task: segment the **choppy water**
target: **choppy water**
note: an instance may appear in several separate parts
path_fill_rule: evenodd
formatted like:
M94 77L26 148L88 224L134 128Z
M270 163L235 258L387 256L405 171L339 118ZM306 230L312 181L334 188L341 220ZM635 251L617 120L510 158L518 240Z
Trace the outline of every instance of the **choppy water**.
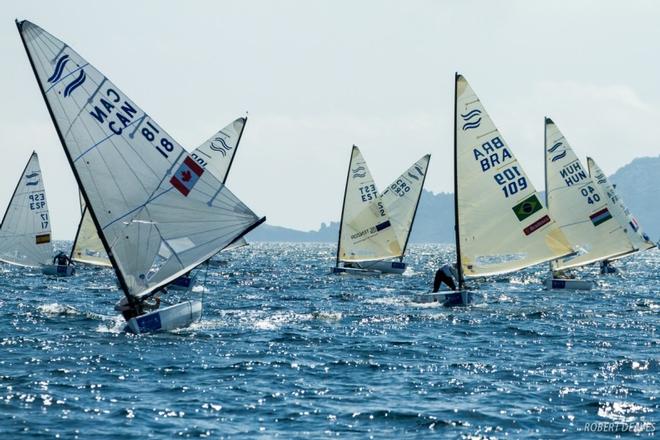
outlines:
M205 308L202 320L189 329L171 333L137 336L123 332L123 321L111 312L119 296L111 270L82 269L76 277L64 280L49 279L4 265L0 277L0 430L2 438L18 436L52 438L202 437L299 438L340 437L536 438L615 437L613 433L583 432L587 423L620 422L639 431L622 435L652 436L660 427L660 340L657 330L660 319L660 252L653 251L619 262L623 275L600 277L599 287L589 292L546 292L539 287L546 268L530 269L506 282L482 283L480 304L462 309L415 305L406 298L413 292L428 291L434 267L452 250L448 247L412 246L407 260L415 270L405 275L366 279L327 275L336 251L333 245L301 244L256 244L221 256L228 263L208 269L205 288L196 288L195 296L204 296Z

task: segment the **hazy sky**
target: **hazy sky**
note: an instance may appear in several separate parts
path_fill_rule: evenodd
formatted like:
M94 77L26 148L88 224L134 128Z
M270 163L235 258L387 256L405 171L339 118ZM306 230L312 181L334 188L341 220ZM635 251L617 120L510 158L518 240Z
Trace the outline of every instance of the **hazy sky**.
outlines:
M2 55L0 117L3 171L0 176L0 211L4 209L32 149L40 154L55 239L72 239L79 220L76 186L17 33L13 18L29 19L70 45L116 84L190 151L224 125L249 110L249 121L227 182L229 187L258 214L267 216L270 224L309 229L339 217L351 144L359 145L381 190L423 154L432 153L426 188L435 192L452 191L453 80L455 70L466 76L538 189L543 185L543 116L552 116L581 158L592 154L608 175L635 157L660 154L656 128L660 123L660 2L654 1L354 1L119 1L23 1L3 2L0 24L0 49Z

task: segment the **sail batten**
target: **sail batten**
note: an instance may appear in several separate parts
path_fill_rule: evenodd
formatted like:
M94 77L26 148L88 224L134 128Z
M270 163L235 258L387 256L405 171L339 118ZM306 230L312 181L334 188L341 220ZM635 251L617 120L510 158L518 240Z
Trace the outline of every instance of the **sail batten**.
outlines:
M467 278L506 274L572 253L572 249L567 239L541 202L541 198L508 145L489 116L480 100L462 75L457 74L455 88L455 183L456 225L459 282Z
M590 176L565 137L551 119L545 118L545 154L547 204L551 215L557 222L572 244L579 252L575 255L559 259L551 264L554 270L562 270L579 267L630 252L633 248L618 220L612 218L613 210L605 196Z
M87 210L123 289L130 300L155 290L196 266L262 222L254 213L237 198L210 172L206 172L165 130L143 111L106 77L70 47L30 22L24 21L17 24L37 80L86 204Z

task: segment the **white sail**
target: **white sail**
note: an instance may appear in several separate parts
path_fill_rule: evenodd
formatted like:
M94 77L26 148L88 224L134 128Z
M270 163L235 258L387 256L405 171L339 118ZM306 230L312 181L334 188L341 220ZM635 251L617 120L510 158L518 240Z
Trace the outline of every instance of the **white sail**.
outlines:
M211 172L205 172L166 131L128 98L106 77L67 45L27 20L17 24L31 63L66 153L95 224L125 292L129 296L142 296L170 282L198 265L263 221L239 200Z
M220 181L224 184L226 180L240 141L247 119L245 118L238 118L219 131L212 137L194 150L191 155L197 163L210 172Z
M566 139L550 118L545 119L545 147L546 189L547 204L551 216L558 223L570 242L578 252L576 255L562 258L552 263L553 270L561 270L581 266L631 251L631 246L621 225L614 219L605 197L588 174Z
M0 226L0 260L22 266L37 267L43 264L48 264L53 255L53 246L51 240L51 230L49 214L45 193L42 173L40 168L37 154L33 152L17 184Z
M428 153L415 163L389 186L381 195L382 200L397 237L402 250L402 256L405 251L422 191L430 158Z
M246 118L238 118L215 134L208 140L198 147L191 155L194 160L204 168L208 170L221 182L225 183L244 128L246 123ZM92 265L108 267L112 266L99 237L92 219L88 211L84 209L84 201L81 196L81 212L82 217L72 250L71 259L74 261ZM229 250L248 245L247 241L242 237L236 242L222 250Z
M81 216L81 220L78 229L73 245L71 255L71 260L77 262L98 266L107 267L113 267L108 257L102 242L97 232L96 227L90 214L83 202L83 208Z
M613 214L617 220L623 227L635 251L642 251L650 249L656 246L642 229L639 223L623 202L622 198L616 193L614 185L610 183L606 176L593 158L587 158L589 174L595 184L608 199L608 206L610 206Z
M549 215L534 187L496 127L479 99L463 76L457 74L456 81L455 150L456 158L456 183L458 234L458 250L460 257L461 270L465 277L474 277L507 273L557 258L572 252L567 239Z
M349 262L372 261L402 256L402 250L373 179L365 161L362 156L358 147L353 146L346 184L340 229L338 252L338 261Z

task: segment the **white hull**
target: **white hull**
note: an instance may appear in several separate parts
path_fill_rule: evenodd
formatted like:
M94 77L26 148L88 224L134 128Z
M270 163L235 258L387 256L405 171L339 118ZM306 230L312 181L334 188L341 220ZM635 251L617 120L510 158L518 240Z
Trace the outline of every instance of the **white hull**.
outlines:
M49 276L65 277L72 276L75 272L75 268L70 265L65 266L53 265L42 265L41 270L42 274Z
M563 279L554 279L550 278L545 280L544 284L547 290L591 290L594 284L592 280Z
M189 326L194 322L200 319L202 311L202 304L200 301L192 300L159 309L130 319L127 324L130 331L137 334L161 331L168 331Z
M417 294L413 296L413 302L422 304L439 303L445 306L471 305L474 301L474 296L472 292L464 290L462 291L443 291L432 293Z
M331 267L331 274L344 275L349 275L367 277L379 277L382 273L379 271L364 269L353 268L335 267Z
M345 262L339 262L339 269L349 269L353 271L377 271L384 274L395 274L399 275L404 273L407 267L406 263L395 261L389 261L380 260L376 261L368 261L347 263Z

